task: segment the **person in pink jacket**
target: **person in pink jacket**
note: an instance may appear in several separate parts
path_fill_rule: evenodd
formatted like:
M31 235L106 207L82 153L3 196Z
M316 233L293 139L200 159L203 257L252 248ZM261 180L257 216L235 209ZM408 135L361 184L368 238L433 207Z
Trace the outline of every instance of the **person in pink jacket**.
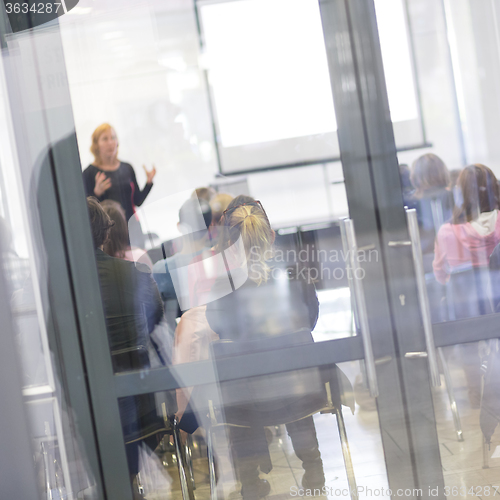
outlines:
M462 286L457 286L457 282L449 284L448 306L455 316L447 319L460 319L490 312L487 306L490 298L488 265L490 256L500 240L500 219L498 215L499 189L496 177L488 167L480 164L467 166L460 174L457 183L462 199L462 204L455 207L451 223L443 224L438 232L435 243L435 255L433 263L433 269L437 280L444 284L448 283L452 273L457 273L457 278L461 278L460 274L467 275L467 271L472 269L476 270L470 282L462 280ZM471 408L479 408L481 389L481 365L477 343L460 345L461 360L467 384Z
M438 232L435 243L435 254L433 264L433 268L436 279L443 284L447 283L452 272L466 267L488 267L489 258L495 247L500 241L500 217L498 217L499 191L497 179L491 169L481 164L474 164L463 169L457 181L462 197L462 205L455 208L451 223L443 224Z

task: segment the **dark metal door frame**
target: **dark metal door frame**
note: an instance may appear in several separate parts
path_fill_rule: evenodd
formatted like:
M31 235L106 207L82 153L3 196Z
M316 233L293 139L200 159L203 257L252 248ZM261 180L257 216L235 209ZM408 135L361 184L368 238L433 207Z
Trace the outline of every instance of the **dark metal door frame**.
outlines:
M339 139L350 213L354 223L359 247L375 247L380 257L380 265L362 264L366 272L364 286L375 355L378 359L390 358L387 362L377 366L380 394L377 404L391 490L397 487L422 490L421 498L428 497L428 487L444 486L441 467L428 372L425 360L409 360L404 357L405 352L425 351L422 321L420 315L411 250L404 242L409 240L406 217L404 210L393 131L390 115L374 7L372 0L320 0L324 31L337 116ZM400 428L402 419L407 423Z
M426 360L406 360L404 353L425 350L422 322L420 318L411 251L408 247L390 246L388 242L409 240L398 174L396 152L390 119L374 9L372 0L320 0L320 4L337 114L338 132L351 217L354 221L359 245L377 250L379 259L361 264L366 274L364 285L380 390L377 405L390 485L392 489L422 488L425 498L428 486L443 486L430 386ZM40 116L48 146L54 146L47 160L55 195L53 205L59 215L55 222L64 252L61 274L67 274L72 309L55 313L67 316L66 324L75 325L66 332L69 339L60 355L65 359L83 359L82 363L68 368L74 376L87 376L88 395L81 392L82 412L93 420L97 452L99 459L103 489L108 500L131 499L124 444L119 421L117 398L127 396L207 383L215 378L211 361L135 373L113 375L82 185L80 163L74 136L56 146L51 129L51 111L41 107ZM280 362L273 353L259 354L268 360L257 365L252 354L225 360L219 368L219 379L232 379L360 359L364 357L361 338L354 337L291 348L279 353ZM20 139L27 127L36 127L23 114L23 98L18 92L20 75L10 66L9 98L15 102L15 133ZM6 17L3 5L0 11L4 21Z

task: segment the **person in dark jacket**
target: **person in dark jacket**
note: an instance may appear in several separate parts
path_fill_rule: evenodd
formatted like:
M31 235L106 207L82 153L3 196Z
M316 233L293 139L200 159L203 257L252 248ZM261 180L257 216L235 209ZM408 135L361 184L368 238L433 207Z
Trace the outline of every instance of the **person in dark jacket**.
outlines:
M431 273L435 237L442 224L450 221L453 213L454 205L453 192L449 189L450 179L449 171L441 158L434 154L429 153L419 157L412 165L410 178L415 190L409 205L416 208L417 212L425 271Z
M306 332L303 342L313 342L312 333L318 317L319 305L314 285L302 269L274 266L272 258L275 235L261 203L248 197L236 197L224 212L220 239L217 249L225 254L228 273L216 281L212 290L212 297L219 297L207 304L206 316L211 329L218 334L220 339L230 339L236 341L251 341L281 337L300 331ZM262 472L269 472L272 467L267 450L267 445L262 429L250 422L249 427L231 427L231 438L236 465L242 486L243 499L253 499L265 496L269 491L268 482L259 478L259 467ZM295 453L301 461L305 472L302 481L304 488L321 488L325 482L322 462L312 416L286 425ZM249 395L248 404L249 412L243 411L245 418L252 420L252 412L284 412L283 401L259 403ZM273 384L280 382L271 377L268 383Z
M150 368L150 363L147 348L150 334L163 318L163 305L156 285L146 266L139 270L133 262L112 257L104 253L102 249L113 223L96 198L88 197L87 203L93 238L102 299L114 372ZM130 475L134 478L139 469L138 451L140 443L144 442L152 449L156 448L157 436L165 427L162 418L157 415L155 400L153 395L142 395L123 398L119 401L120 412L125 442L130 443L126 447Z
M404 201L408 207L416 209L419 229L424 270L426 274L427 292L429 297L431 318L433 323L443 321L446 317L446 312L444 307L445 287L433 277L434 244L436 236L440 228L444 223L449 222L452 216L454 207L454 200L453 191L449 188L450 176L444 161L435 154L429 153L416 158L411 167L410 179L415 191Z

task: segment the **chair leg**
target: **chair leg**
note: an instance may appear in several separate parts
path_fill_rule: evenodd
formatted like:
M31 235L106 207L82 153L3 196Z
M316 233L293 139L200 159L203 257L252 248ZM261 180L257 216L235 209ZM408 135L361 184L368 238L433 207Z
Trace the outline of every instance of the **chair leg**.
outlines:
M482 469L489 469L489 459L490 445L482 434L482 444L483 460L483 464ZM484 393L485 378L488 365L488 361L482 363L482 370L483 374L481 378L481 407L482 409Z
M358 500L358 495L356 482L354 472L347 436L345 425L341 409L335 407L335 412L340 438L343 457L346 469L351 499L354 500Z
M144 497L145 492L144 487L142 483L141 473L139 471L136 476L137 491L141 497Z
M464 440L463 435L460 419L453 388L451 377L446 359L445 358L442 348L437 348L438 354L440 358L443 368L444 377L449 400L458 441L461 442Z
M483 460L483 464L482 468L484 469L488 469L489 467L489 446L486 442L486 440L484 436L482 436L482 442Z
M195 500L192 481L190 481L186 472L186 462L185 457L183 451L183 445L181 439L180 431L178 425L177 419L174 417L172 421L173 432L174 442L176 452L179 475L183 500Z
M184 455L187 468L188 476L188 481L190 481L192 485L193 490L195 490L196 486L194 477L194 473L192 457L192 437L189 433L186 440L184 444Z
M49 500L52 498L52 493L51 489L52 489L50 477L49 466L49 460L47 451L45 446L42 441L41 445L41 451L43 467L45 487L46 491L46 499Z
M213 432L212 428L207 428L207 447L208 461L210 484L210 500L218 500L217 485L216 477L215 466L213 443Z

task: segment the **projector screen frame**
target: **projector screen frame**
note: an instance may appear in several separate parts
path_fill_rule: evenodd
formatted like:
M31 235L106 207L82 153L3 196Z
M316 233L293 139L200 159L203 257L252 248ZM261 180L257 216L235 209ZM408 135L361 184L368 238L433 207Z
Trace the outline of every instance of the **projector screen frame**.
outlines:
M218 170L217 177L227 177L294 168L333 163L341 161L340 151L338 156L296 162L286 162L230 171L223 170L220 146L220 137L215 108L215 100L207 68L201 68L206 88L208 105ZM421 142L395 148L397 152L409 151L432 148L433 144L428 142L424 120L418 69L416 62L416 56L413 38L413 33L408 10L407 1L402 1L408 36L408 42L410 54L410 60L414 85L417 110L418 115L416 119L420 127ZM205 44L199 8L200 4L216 4L233 2L238 0L194 0L195 19L200 51L203 55L205 48Z

